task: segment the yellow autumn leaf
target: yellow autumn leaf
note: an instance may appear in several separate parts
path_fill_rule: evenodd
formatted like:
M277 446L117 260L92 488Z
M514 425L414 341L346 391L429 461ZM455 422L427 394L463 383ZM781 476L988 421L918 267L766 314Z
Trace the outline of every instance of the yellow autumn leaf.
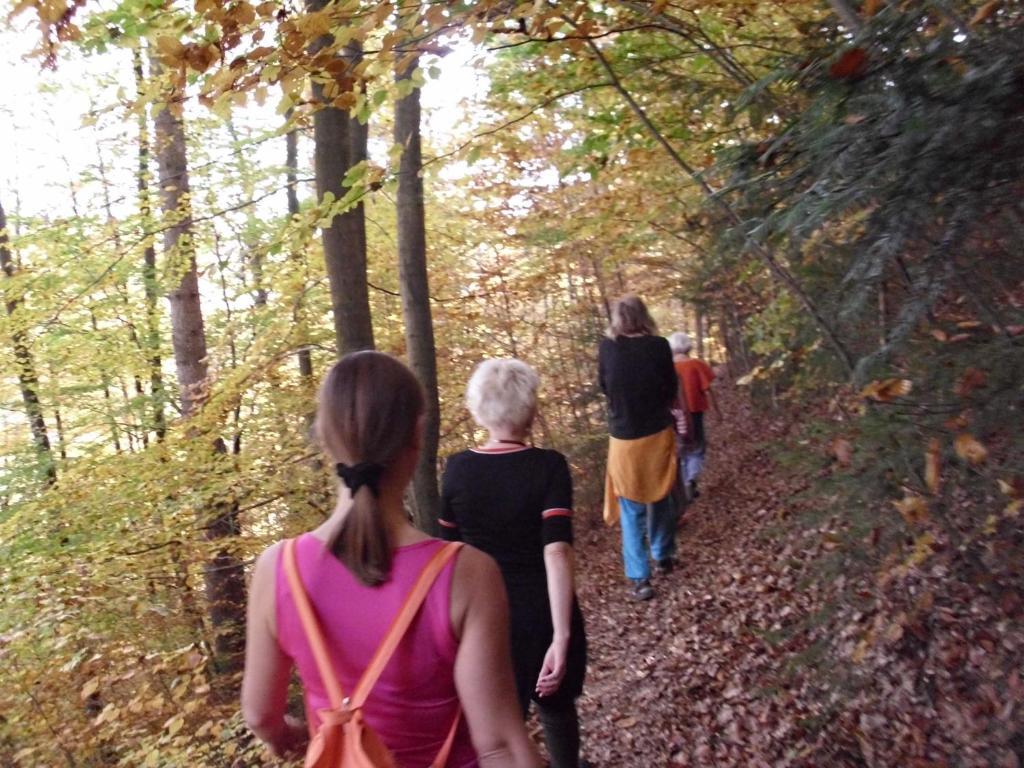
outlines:
M166 58L173 60L177 60L181 58L185 50L184 46L178 38L168 35L162 35L156 39L156 45L159 52Z
M997 479L998 486L1001 492L1012 499L1018 499L1024 496L1024 479L1018 477L1014 477L1009 481Z
M1013 501L1004 509L1003 514L1004 517L1012 519L1019 517L1021 511L1024 506L1024 500L1018 499Z
M446 14L443 6L434 4L436 5L431 5L424 15L424 19L431 28L439 27L445 23L446 19Z
M80 694L82 700L88 699L91 696L98 690L100 682L99 678L97 677L88 681L83 687Z
M933 554L934 550L934 537L929 533L924 533L915 540L913 549L905 564L909 567L915 567L921 564Z
M884 633L884 638L886 642L891 644L899 641L904 636L904 628L901 619L905 621L905 616L902 616L888 626Z
M968 433L961 433L954 439L954 447L956 452L959 457L973 465L977 465L982 463L986 460L988 453L987 449L973 436Z
M880 402L888 402L907 395L912 391L913 384L910 380L893 378L876 381L869 384L860 392L861 397Z
M925 483L930 493L935 494L938 492L940 486L941 460L941 445L939 439L933 438L929 440L925 458Z
M481 24L476 26L473 30L471 38L473 45L481 45L487 37L489 31L487 27Z
M859 641L851 655L851 659L854 663L859 664L864 660L873 642L873 633L869 632L866 636Z
M179 731L180 731L184 724L184 719L180 715L172 717L172 718L164 724L171 736L175 735Z
M925 522L929 519L927 502L923 497L916 495L907 495L902 500L890 502L900 513L908 525L916 525Z
M978 9L969 22L969 26L974 26L984 21L993 15L1001 4L1001 0L991 0Z
M158 765L159 759L159 750L155 749L148 753L143 763L143 768L154 768Z
M832 441L831 447L832 452L840 466L848 466L852 460L853 446L849 441L843 438L837 438Z

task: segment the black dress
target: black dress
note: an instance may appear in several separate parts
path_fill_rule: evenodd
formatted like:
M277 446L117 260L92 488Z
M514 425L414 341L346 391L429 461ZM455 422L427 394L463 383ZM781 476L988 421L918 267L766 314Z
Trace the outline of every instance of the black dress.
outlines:
M543 553L544 545L555 542L572 543L572 481L565 457L557 451L512 445L493 450L473 449L449 457L442 482L441 535L448 540L461 540L489 554L497 561L506 585L510 611L511 646L518 697L525 713L531 698L538 700L535 687L553 632ZM545 704L576 698L582 691L586 662L586 641L582 615L574 597L566 674L556 694L542 698Z

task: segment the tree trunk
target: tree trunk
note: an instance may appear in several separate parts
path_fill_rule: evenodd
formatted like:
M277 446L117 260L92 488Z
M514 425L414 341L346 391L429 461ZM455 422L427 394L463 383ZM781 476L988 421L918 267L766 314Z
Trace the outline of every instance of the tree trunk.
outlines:
M326 268L329 279L338 358L352 351L374 348L374 343L366 275L366 247L364 210L361 203L333 217L329 226L323 229L322 238ZM317 77L312 84L313 99L319 106L314 115L315 172L318 201L321 205L329 192L335 201L344 198L346 191L343 180L348 170L366 156L367 130L345 110L337 108L326 98L324 85ZM326 0L308 0L307 9L316 12L326 6ZM315 42L312 49L319 50L332 42L329 35Z
M293 219L300 213L300 207L297 188L298 180L298 134L296 128L291 128L286 135L287 200L289 216ZM303 347L298 351L297 356L298 369L304 383L311 382L313 374L311 352L308 347ZM293 310L293 316L296 322L301 325L302 305L302 295L300 292ZM296 260L305 258L299 250L291 257Z
M829 0L829 4L842 21L847 28L854 33L859 32L863 25L860 17L851 5L845 0Z
M57 437L58 454L62 462L66 462L67 458L67 450L62 417L59 407L54 407L54 421Z
M159 312L159 295L160 291L156 270L156 256L153 238L148 233L152 231L151 203L149 188L149 130L147 113L143 110L138 117L138 164L137 181L138 203L142 229L146 234L143 247L142 275L146 302L146 332L145 345L148 357L151 403L153 415L152 425L144 425L145 431L152 427L159 443L163 441L166 434L166 423L164 411L164 404L166 397L162 376L162 361L160 349ZM133 59L137 93L141 95L144 89L145 81L141 52L135 48Z
M207 377L207 350L194 249L185 136L180 89L173 87L165 91L166 102L158 106L155 121L156 146L159 169L159 181L165 217L164 251L169 273L178 283L169 294L173 345L183 416L187 419L198 411L206 397ZM205 567L205 588L214 638L215 664L220 671L231 673L240 670L244 645L244 573L241 561L224 546ZM236 502L228 500L214 501L201 514L200 523L209 541L235 536L240 532ZM219 436L212 446L211 465L219 464L214 455L227 452ZM154 61L152 73L159 76L159 65Z
M239 236L239 246L243 254L243 259L248 262L253 284L252 298L255 307L261 309L267 306L269 297L264 274L264 254L258 242L258 236L253 236L257 218L252 207L248 207L243 231ZM236 167L239 178L239 185L242 193L240 202L243 206L256 197L253 166L242 146L242 140L230 118L227 122L227 128L234 144Z
M729 315L728 319L731 323L732 329L741 358L743 368L742 374L748 373L753 367L743 333L743 323L738 313L734 303L730 303L728 307Z
M13 293L5 290L4 297L7 315L11 320L11 339L21 393L33 438L39 458L40 466L45 477L47 485L53 485L57 480L56 471L42 407L38 395L38 380L27 334L19 325L16 315L21 302ZM0 203L0 266L7 280L13 279L16 271L8 240L6 214Z
M704 315L703 306L698 302L694 307L695 329L695 341L698 358L704 359Z
M110 392L111 383L110 376L106 368L100 372L100 377L102 388L107 419L110 427L112 443L116 454L121 454L120 434L117 419ZM98 338L100 333L96 316L94 311L90 308L89 312L90 314L91 326L94 333Z
M411 366L426 391L426 409L422 449L413 480L414 518L418 527L427 532L436 532L440 504L437 480L437 455L440 422L435 341L432 323L426 253L424 194L421 172L422 165L420 131L420 92L416 88L397 102L395 108L394 133L395 143L403 148L398 175L397 204L397 234L400 286L407 352ZM405 71L396 73L396 81L408 80L417 65L414 61Z

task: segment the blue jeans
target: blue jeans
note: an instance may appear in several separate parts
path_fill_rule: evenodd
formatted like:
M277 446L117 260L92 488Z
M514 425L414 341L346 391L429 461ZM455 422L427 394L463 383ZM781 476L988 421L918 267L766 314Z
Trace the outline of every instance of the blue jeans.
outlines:
M676 549L675 537L677 521L676 507L670 495L655 503L643 503L620 497L619 501L625 574L629 579L649 579L650 570L646 541L649 537L651 557L657 561L673 557Z
M706 440L704 426L704 412L693 412L692 419L694 430L693 438L695 445L692 449L686 452L683 463L683 479L686 484L696 480L703 468L706 454Z

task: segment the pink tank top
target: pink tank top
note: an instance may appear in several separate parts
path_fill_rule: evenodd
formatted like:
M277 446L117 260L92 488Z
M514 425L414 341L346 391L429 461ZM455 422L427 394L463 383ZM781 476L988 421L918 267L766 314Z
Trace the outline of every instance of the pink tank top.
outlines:
M458 708L458 698L454 682L454 665L458 644L450 622L450 598L455 559L444 568L365 703L363 716L393 754L400 768L427 768L440 750ZM311 533L298 538L296 552L299 572L317 616L344 692L350 694L426 563L445 542L433 539L395 549L390 580L378 587L365 586ZM303 685L307 716L312 724L320 722L316 712L329 707L328 696L299 620L279 555L276 570L275 607L278 642L286 654L294 660ZM463 716L447 765L453 768L474 768L478 763Z

